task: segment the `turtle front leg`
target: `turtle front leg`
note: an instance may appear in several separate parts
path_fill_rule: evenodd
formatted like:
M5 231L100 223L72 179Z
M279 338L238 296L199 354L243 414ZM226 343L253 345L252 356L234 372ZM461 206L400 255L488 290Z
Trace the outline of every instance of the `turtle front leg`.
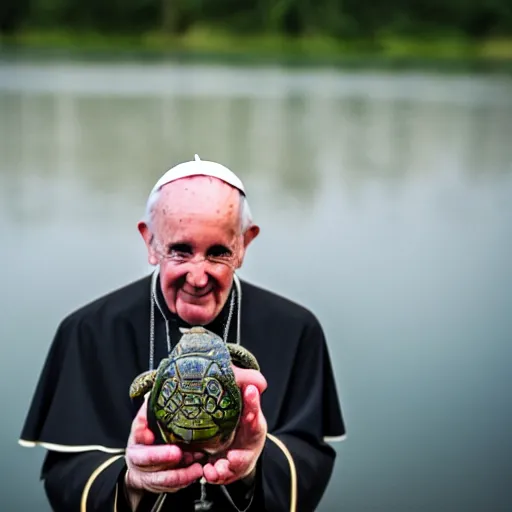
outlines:
M239 367L246 369L254 369L260 371L260 367L258 362L256 358L249 350L242 346L237 344L231 343L226 343L227 347L231 357L233 364Z
M141 396L143 396L152 389L157 375L157 370L149 370L142 373L135 378L132 383L129 390L130 398L135 398Z

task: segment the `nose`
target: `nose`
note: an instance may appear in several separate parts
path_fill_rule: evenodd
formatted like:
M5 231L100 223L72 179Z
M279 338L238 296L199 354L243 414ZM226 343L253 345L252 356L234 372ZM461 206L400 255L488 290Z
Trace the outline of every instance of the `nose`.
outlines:
M196 288L204 288L208 283L209 278L206 270L206 266L204 261L191 264L186 276L186 280L187 284Z

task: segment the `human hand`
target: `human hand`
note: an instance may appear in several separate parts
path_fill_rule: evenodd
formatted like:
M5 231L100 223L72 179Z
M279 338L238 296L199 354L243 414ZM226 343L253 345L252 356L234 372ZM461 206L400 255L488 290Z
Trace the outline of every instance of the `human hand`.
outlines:
M209 462L204 465L203 472L205 480L212 484L229 484L237 480L248 479L253 476L259 457L264 447L267 430L267 423L261 409L260 396L267 387L267 382L261 373L255 370L233 367L237 383L241 390L243 399L243 405L242 414L235 438L225 453L220 456L211 457Z
M203 476L202 466L196 461L204 457L203 453L184 452L176 445L169 444L153 445L154 435L148 427L146 412L148 394L133 421L126 451L125 458L128 469L125 478L125 485L130 503L134 511L145 490L156 493L175 492L189 485Z

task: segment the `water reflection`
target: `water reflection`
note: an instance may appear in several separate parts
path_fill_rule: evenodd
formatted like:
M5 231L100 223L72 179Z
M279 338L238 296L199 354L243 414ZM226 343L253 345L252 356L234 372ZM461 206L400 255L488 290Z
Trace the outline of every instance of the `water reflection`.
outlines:
M2 203L8 205L7 214L21 216L26 209L17 209L15 198L29 187L39 188L38 181L75 180L99 192L121 195L140 202L158 176L172 164L190 158L197 151L202 157L224 162L238 171L244 179L266 188L265 200L272 201L272 209L287 202L299 203L305 215L318 199L319 183L329 175L340 193L345 187L353 192L374 180L389 184L395 192L409 180L424 173L457 169L471 178L483 175L512 172L512 146L508 141L512 128L512 105L487 103L462 106L431 102L416 103L398 99L387 101L354 95L346 98L291 94L281 99L260 97L192 97L163 94L159 97L76 94L69 90L65 94L8 92L0 93L2 154ZM30 206L40 222L57 205L53 200L36 203L31 196Z
M221 161L239 172L251 193L251 205L263 231L250 250L241 275L308 305L323 321L348 423L349 435L321 510L407 512L502 511L509 495L510 458L504 448L512 426L512 415L506 405L510 387L512 271L512 143L512 88L509 81L497 77L463 78L244 70L194 67L58 66L0 66L0 226L4 242L2 249L3 320L0 324L1 350L0 389L18 382L16 401L6 395L10 414L4 419L5 460L15 485L0 481L2 505L15 495L20 508L44 510L41 488L36 488L41 452L17 450L15 440L56 323L70 310L146 271L144 250L135 228L151 185L171 164L199 155Z

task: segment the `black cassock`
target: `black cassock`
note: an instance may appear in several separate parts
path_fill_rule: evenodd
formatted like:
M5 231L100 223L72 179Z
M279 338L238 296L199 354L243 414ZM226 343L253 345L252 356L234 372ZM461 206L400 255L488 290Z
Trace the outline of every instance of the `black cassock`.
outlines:
M141 400L132 401L127 392L135 376L149 368L150 299L151 276L147 276L94 301L68 316L59 325L42 371L21 435L21 445L39 445L49 449L41 473L50 504L56 512L129 510L124 495L122 483L126 468L124 452L133 419L141 405ZM241 343L255 354L268 384L261 401L269 432L257 469L257 477L252 489L239 482L224 487L206 484L207 499L215 504L211 511L236 510L226 497L226 490L238 509L254 511L291 511L312 511L317 507L332 474L336 453L325 438L345 436L345 428L328 351L321 325L310 311L276 294L242 281ZM181 335L179 328L188 326L166 309L154 314L155 368L162 358L167 356L166 319L173 347ZM192 511L201 493L200 483L195 483L180 492L167 494L161 511ZM215 321L205 327L223 336L230 300ZM146 493L137 511L150 511L158 495ZM235 308L229 331L228 341L236 340L238 312ZM160 286L156 286L158 303L164 304Z

